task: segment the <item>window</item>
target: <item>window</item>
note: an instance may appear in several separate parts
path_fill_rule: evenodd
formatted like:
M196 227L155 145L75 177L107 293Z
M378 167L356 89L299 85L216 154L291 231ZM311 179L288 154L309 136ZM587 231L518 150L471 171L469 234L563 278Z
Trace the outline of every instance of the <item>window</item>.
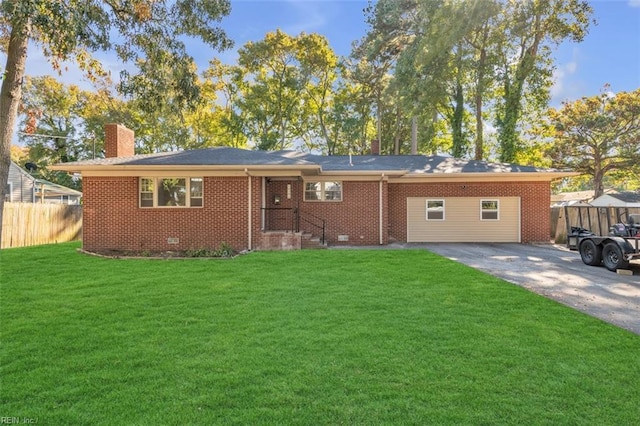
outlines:
M426 220L445 220L445 200L426 200Z
M13 200L13 184L12 182L8 182L5 188L5 202L12 202Z
M203 207L203 178L190 178L190 203L191 207Z
M305 186L304 201L342 201L342 182L305 182Z
M499 200L481 200L481 220L499 220Z
M181 207L186 206L186 179L182 178L159 178L158 181L158 201L157 199L158 206L168 206Z
M153 179L147 178L142 178L140 181L140 207L153 207L154 203L154 192L153 188L154 186Z
M140 178L140 198L139 203L141 208L158 207L203 207L203 178L165 177L159 178Z

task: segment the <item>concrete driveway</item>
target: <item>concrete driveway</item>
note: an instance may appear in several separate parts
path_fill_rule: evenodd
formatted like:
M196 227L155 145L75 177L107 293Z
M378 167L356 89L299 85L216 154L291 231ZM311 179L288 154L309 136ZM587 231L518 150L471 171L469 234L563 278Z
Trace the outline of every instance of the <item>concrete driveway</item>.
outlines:
M595 267L584 265L578 253L556 245L488 244L474 244L427 243L423 244L408 244L404 247L420 247L504 279L571 307L640 335L640 261L632 261L631 265L634 275L622 275L611 272L603 267Z

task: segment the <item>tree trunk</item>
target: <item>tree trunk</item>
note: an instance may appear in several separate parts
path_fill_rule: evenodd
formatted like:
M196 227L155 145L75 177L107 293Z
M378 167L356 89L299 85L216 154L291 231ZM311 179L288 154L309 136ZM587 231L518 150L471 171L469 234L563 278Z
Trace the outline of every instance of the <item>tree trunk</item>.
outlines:
M475 152L474 160L482 160L484 156L483 123L482 111L484 87L484 74L486 59L486 49L482 48L480 51L480 57L478 67L478 74L476 86L475 102L476 106L476 129ZM485 39L486 37L486 30L485 32Z
M467 148L467 142L464 133L464 114L465 110L464 99L464 89L462 79L462 58L463 50L461 46L458 46L456 63L457 67L453 109L451 122L453 143L452 148L452 155L456 158L461 158L466 154Z
M411 155L417 155L418 147L418 143L417 139L418 133L418 126L417 117L414 115L411 120Z
M10 149L17 117L19 104L21 100L22 82L25 71L25 65L27 57L27 50L31 27L29 19L21 25L14 24L11 31L7 54L7 58L4 77L0 91L0 244L2 236L1 232L4 203L11 158Z
M463 129L464 115L464 99L463 88L459 79L456 85L456 90L454 98L455 103L452 109L452 117L451 121L453 145L452 148L452 155L456 158L462 158L466 151L466 142Z
M593 184L594 188L594 199L599 197L604 194L604 190L603 183L605 173L601 168L597 167L596 168L594 172L594 180Z

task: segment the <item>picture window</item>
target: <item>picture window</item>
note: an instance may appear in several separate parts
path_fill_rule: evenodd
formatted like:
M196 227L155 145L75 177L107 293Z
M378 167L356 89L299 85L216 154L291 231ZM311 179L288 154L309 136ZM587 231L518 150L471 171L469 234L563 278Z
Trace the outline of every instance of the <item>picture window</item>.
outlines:
M185 178L187 177L168 177L148 178L140 178L140 185L139 189L140 197L139 203L141 208L184 207L203 207L203 178L199 177Z

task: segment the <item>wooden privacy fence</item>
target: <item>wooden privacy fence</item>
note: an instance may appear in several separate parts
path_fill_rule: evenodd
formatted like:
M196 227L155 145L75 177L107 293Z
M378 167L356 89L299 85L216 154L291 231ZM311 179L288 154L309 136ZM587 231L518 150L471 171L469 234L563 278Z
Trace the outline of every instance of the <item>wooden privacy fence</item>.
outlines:
M551 237L557 244L565 244L567 237L567 214L569 220L570 226L584 228L589 230L597 235L608 235L609 231L609 227L616 223L628 221L627 214L640 214L640 208L612 207L578 206L570 206L568 207L553 207L551 210Z
M5 202L3 211L2 230L2 248L19 247L70 241L80 239L82 231L82 207L77 205L46 204L32 203L19 203Z

